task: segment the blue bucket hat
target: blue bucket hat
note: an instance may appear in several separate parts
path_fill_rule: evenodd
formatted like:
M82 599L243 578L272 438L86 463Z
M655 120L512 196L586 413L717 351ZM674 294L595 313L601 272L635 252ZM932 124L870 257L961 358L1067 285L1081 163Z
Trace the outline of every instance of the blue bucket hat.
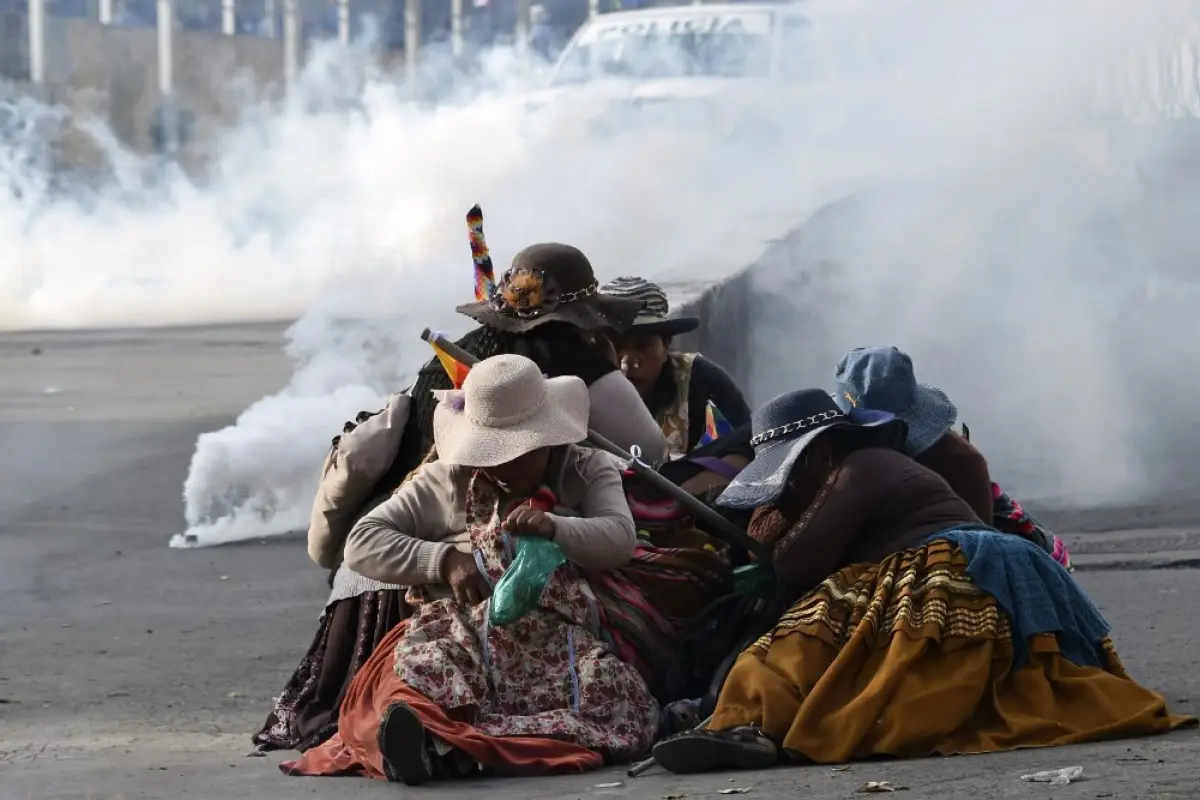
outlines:
M906 422L908 431L903 450L913 457L925 451L951 430L957 420L957 409L944 392L933 386L916 382L911 357L893 346L874 346L855 349L843 356L836 369L837 392L834 399L842 410L865 409L888 412Z
M751 421L751 444L754 450L754 460L736 476L716 500L717 505L727 508L745 510L767 505L777 500L784 492L793 467L806 448L818 437L831 430L854 430L878 440L877 445L898 449L905 437L905 424L893 415L885 412L853 409L847 412L840 409L828 393L819 389L807 389L780 395L754 412Z

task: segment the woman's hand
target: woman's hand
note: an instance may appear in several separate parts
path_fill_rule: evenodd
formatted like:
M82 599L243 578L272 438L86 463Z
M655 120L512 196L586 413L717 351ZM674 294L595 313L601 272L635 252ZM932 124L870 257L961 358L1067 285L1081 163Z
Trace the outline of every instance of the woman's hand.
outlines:
M504 522L504 528L516 535L538 537L553 540L556 530L553 518L544 512L526 505L522 505L513 510Z
M480 573L473 555L451 548L447 553L442 565L444 580L450 586L457 601L464 604L475 605L481 603L491 595L491 588L486 579Z

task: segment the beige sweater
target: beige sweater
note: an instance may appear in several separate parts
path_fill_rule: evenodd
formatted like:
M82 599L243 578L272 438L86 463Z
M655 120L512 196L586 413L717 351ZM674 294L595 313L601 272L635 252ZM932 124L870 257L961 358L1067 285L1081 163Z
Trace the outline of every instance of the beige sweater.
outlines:
M465 519L467 492L472 470L435 461L426 465L395 494L357 522L348 537L345 549L345 565L355 572L378 581L409 586L444 583L442 564L451 547L470 553L471 547ZM547 484L556 492L562 513L551 513L556 525L555 540L567 558L585 568L595 570L613 569L631 561L637 533L624 493L617 461L606 453L570 445L557 449L551 459Z
M635 388L620 371L616 369L596 381L589 387L590 405L589 426L628 452L634 444L640 448L642 460L650 464L657 464L666 454L666 444L662 431ZM367 497L375 486L362 483L361 476L332 473L327 458L322 478L322 486L314 507L314 522L308 529L308 551L313 561L322 567L331 568L344 561L344 541L333 536L333 530L326 521L328 515L350 511L359 507L356 502L339 509L336 503L349 496ZM395 447L395 439L389 435L358 441L357 449L372 458L384 452L388 446Z

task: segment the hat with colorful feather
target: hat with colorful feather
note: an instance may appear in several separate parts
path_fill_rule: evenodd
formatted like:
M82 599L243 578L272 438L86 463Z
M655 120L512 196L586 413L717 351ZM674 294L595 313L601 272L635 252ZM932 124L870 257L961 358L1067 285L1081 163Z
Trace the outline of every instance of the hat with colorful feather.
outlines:
M642 309L642 300L601 295L591 263L578 248L561 243L542 243L529 246L516 254L509 269L496 282L491 258L482 229L482 211L475 205L467 216L475 271L475 303L459 306L456 310L482 324L509 332L523 333L551 321L564 322L584 330L612 329L626 331Z

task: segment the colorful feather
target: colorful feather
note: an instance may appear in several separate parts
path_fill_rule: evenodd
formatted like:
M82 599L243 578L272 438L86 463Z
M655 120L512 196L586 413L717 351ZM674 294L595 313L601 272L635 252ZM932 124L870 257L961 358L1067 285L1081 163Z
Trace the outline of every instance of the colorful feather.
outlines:
M485 302L490 300L495 290L494 268L483 230L483 217L481 207L477 204L471 208L467 215L468 231L474 269L474 289L476 302Z

